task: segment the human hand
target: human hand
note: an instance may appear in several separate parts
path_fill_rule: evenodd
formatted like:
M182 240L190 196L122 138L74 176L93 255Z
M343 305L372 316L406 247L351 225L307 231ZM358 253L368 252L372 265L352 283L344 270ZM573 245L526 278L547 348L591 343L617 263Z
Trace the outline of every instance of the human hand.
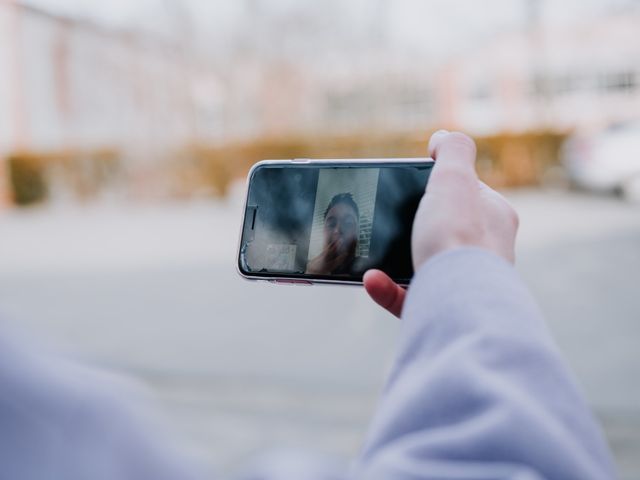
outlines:
M513 263L515 259L515 241L518 225L518 217L515 211L503 196L480 181L475 170L476 150L474 142L466 135L455 132L439 131L432 136L429 145L429 154L435 161L427 186L414 220L411 245L414 270L416 271L434 255L452 249L465 246L476 246L493 252ZM366 290L373 300L394 315L400 316L406 292L381 270L370 270L364 275L363 282Z
M325 246L320 254L310 261L305 273L312 274L328 275L350 266L352 260L355 256L357 244L356 238L349 240L345 246L341 240L337 240L331 241Z

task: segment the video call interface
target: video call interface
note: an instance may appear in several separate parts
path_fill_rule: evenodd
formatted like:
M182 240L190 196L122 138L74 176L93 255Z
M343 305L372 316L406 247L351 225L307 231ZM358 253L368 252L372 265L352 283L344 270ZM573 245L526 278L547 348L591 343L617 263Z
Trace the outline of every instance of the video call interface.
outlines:
M247 274L268 277L286 276L292 278L342 279L360 281L365 271L371 268L381 269L395 279L410 280L413 274L410 252L411 225L428 179L431 165L396 164L392 167L342 166L293 165L263 166L256 169L251 180L243 229L240 256L240 269Z

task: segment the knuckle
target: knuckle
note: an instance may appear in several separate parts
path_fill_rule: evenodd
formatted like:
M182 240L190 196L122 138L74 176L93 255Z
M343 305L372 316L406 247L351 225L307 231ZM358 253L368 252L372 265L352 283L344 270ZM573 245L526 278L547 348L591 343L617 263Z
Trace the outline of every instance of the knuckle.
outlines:
M511 209L511 218L512 224L516 230L517 228L518 230L520 223L520 218L517 212L513 209Z
M512 227L516 230L519 228L520 222L520 218L518 213L517 212L511 205L507 204L505 214L508 221Z

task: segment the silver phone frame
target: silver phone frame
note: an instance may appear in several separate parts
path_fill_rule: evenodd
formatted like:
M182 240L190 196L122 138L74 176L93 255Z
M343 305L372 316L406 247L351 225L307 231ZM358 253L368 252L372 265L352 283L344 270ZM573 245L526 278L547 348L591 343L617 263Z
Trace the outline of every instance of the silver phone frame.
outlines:
M283 159L263 160L256 163L252 166L247 175L242 213L235 266L238 273L242 278L252 281L262 281L279 284L312 285L325 285L329 284L336 285L349 285L356 286L364 284L361 281L320 279L309 280L296 277L278 276L266 278L260 276L248 275L242 272L240 268L240 258L242 246L242 235L243 233L251 179L255 170L263 166L272 166L283 165L287 166L294 165L330 166L338 164L387 164L396 162L406 164L424 165L429 163L433 164L434 160L430 157L408 157L406 158L367 158L345 159L315 159L305 158ZM407 288L408 284L399 284Z

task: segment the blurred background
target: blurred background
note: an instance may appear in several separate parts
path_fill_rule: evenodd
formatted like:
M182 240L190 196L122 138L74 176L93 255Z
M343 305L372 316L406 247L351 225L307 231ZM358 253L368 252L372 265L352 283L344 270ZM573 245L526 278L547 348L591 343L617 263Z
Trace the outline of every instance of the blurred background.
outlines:
M153 0L94 2L75 0L0 0L0 309L4 316L72 357L143 380L162 406L185 448L221 473L234 472L250 457L268 448L302 448L348 459L357 453L392 358L399 323L370 303L361 288L287 287L242 281L233 269L245 176L251 164L263 158L424 156L429 133L439 128L460 129L474 136L479 146L479 169L484 180L507 195L521 214L518 268L537 296L553 332L604 427L624 480L640 478L640 272L640 1L636 0L394 0Z

